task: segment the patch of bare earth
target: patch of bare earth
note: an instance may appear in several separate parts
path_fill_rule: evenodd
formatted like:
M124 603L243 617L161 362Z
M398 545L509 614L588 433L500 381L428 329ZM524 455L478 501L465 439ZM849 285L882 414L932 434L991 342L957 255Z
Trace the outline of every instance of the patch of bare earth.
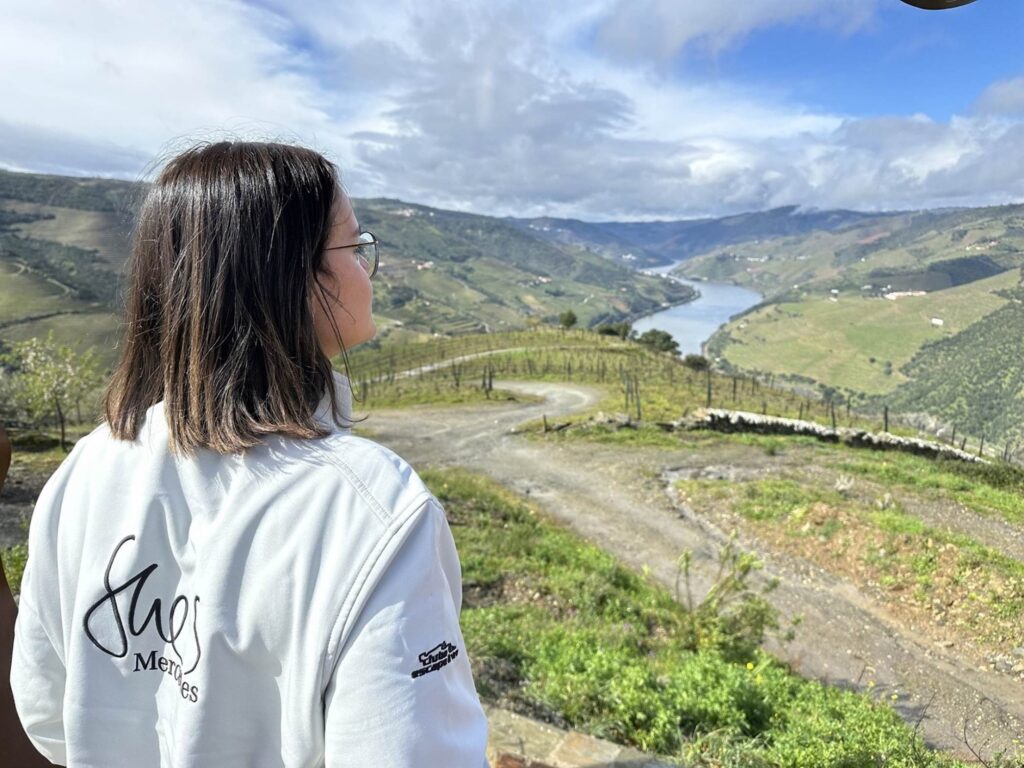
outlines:
M924 537L883 531L864 517L864 513L818 502L778 520L749 520L731 510L726 500L681 498L681 502L699 509L723 526L742 529L755 538L759 549L806 561L854 585L886 609L890 616L907 632L923 636L940 647L952 648L975 663L1024 679L1024 654L1020 612L1006 610L1024 600L1024 584L1007 579L969 562L955 544ZM927 573L922 573L922 566L915 563L927 563Z

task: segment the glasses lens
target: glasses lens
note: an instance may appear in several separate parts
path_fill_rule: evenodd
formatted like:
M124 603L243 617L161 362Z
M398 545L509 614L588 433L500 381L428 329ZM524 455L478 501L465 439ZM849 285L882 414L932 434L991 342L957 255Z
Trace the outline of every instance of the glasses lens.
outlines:
M379 255L377 242L375 237L372 233L364 232L360 236L360 241L362 244L356 250L360 258L364 260L369 270L369 275L371 278L376 274L379 262Z

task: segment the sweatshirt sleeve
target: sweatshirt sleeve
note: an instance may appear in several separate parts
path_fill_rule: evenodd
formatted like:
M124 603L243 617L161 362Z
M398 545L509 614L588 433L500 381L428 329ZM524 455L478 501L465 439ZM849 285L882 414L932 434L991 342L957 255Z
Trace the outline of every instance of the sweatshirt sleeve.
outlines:
M52 763L66 765L66 752L63 712L66 673L64 664L56 542L57 511L63 496L63 480L67 469L61 466L44 487L36 504L29 531L29 555L22 578L12 657L10 682L17 712L27 736L39 752Z
M369 765L391 768L442 766L449 768L486 768L487 723L476 692L459 623L461 600L461 569L452 536L440 504L431 497L359 615L343 649L325 694L325 768L362 768Z

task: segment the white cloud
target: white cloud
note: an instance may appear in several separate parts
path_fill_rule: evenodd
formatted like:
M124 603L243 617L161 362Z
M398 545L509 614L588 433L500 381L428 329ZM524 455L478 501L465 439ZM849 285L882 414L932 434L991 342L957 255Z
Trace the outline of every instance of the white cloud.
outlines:
M1004 115L1024 116L1024 76L992 83L979 97L975 105L975 110L982 113Z
M94 140L66 130L41 129L35 126L29 127L0 120L0 166L11 170L62 175L84 175L95 174L99 168L108 175L134 178L151 159L149 154L106 140Z
M1022 129L1012 118L1019 81L999 82L983 94L974 114L942 122L911 114L866 118L815 111L777 94L753 93L738 83L685 82L668 76L658 62L691 44L717 50L736 43L757 26L807 20L855 30L870 20L876 0L838 5L828 0L748 0L743 15L727 4L703 0L672 4L658 0L589 0L565 9L537 0L470 5L452 0L348 1L342 14L335 0L314 0L301 4L267 0L258 9L233 0L157 5L40 3L10 10L0 31L0 67L20 76L1 80L0 164L30 170L134 176L155 153L190 138L226 133L294 141L313 146L339 162L349 191L358 196L382 195L497 214L578 216L595 219L711 215L787 204L873 209L978 203L1024 198ZM620 26L639 32L653 24L645 51L607 37Z
M276 15L234 2L180 2L171 7L161 3L68 3L57 0L38 0L6 7L0 31L0 70L18 76L0 78L0 101L7 126L22 133L69 134L91 144L113 143L133 152L151 155L179 137L228 132L290 135L297 132L308 141L318 136L337 138L331 117L323 108L327 100L316 81L307 76L302 53L282 42L288 23ZM114 161L108 168L99 163L96 172L118 172Z

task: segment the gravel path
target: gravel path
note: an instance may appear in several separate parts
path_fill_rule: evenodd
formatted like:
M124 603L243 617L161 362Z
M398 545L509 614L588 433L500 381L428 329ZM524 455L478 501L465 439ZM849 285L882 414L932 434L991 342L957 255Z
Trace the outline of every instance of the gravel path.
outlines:
M727 534L693 511L677 506L667 487L674 475L740 477L774 469L788 460L741 446L721 445L698 452L688 449L623 448L582 442L544 443L512 433L516 424L546 414L549 420L596 404L601 393L584 385L495 381L495 388L543 396L546 402L373 411L363 427L374 439L392 448L416 467L459 465L478 471L535 500L550 514L633 567L645 566L670 589L675 585L677 557L686 549L694 552L694 593L706 589L717 568L717 553ZM985 757L1012 747L1013 739L1024 731L1024 684L930 641L918 629L902 626L865 593L812 565L760 552L766 564L763 577L779 576L783 583L770 597L785 619L801 616L796 639L788 644L770 640L768 648L802 675L861 690L872 680L874 696L888 700L896 693L896 708L910 724L918 724L928 744L970 757L963 740L964 727L971 746ZM740 539L745 549L759 549L755 541Z

